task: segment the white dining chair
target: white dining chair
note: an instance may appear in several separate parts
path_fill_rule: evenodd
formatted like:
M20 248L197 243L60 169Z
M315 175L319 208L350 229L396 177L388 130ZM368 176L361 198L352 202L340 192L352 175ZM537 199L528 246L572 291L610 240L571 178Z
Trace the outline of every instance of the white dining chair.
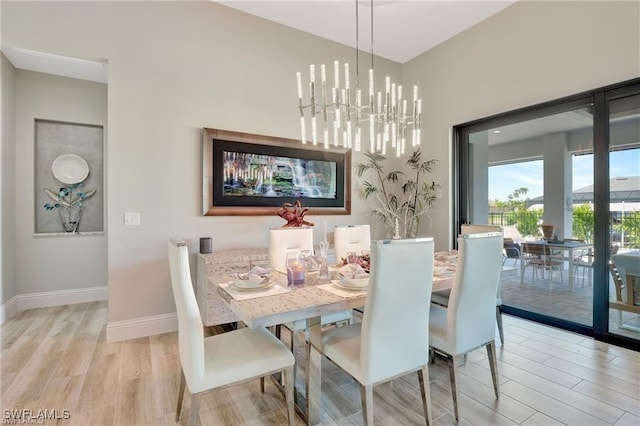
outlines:
M429 341L432 348L447 358L449 369L455 417L458 421L458 393L456 385L456 364L453 357L462 355L486 345L495 394L499 398L499 390L495 341L495 295L499 284L502 259L502 233L484 233L479 234L462 235L458 239L458 264L454 277L454 281L447 307L433 305L430 313L429 328Z
M496 225L466 225L465 224L461 225L461 234L473 234L491 232L498 232L502 234L503 231L501 226ZM496 321L500 340L502 347L504 344L504 331L502 317L502 306L501 289L502 277L500 280L497 291L496 302L496 311L495 309ZM448 305L451 292L451 289L438 291L434 292L433 291L431 300L432 302L445 307ZM504 257L501 262L504 263Z
M367 297L362 322L331 329L312 326L310 332L311 350L321 353L359 382L361 390L362 408L365 425L373 425L373 386L410 373L418 372L425 418L428 424L432 423L428 368L428 335L417 331L427 330L430 306L429 302L432 285L434 247L433 238L377 241L371 244L372 267Z
M272 269L286 273L285 258L287 251L296 250L302 251L307 250L313 251L313 232L312 228L273 228L269 230L269 261ZM293 354L297 354L299 348L298 333L302 331L306 331L306 320L298 320L286 323L283 325L291 331L290 349ZM352 311L349 310L330 313L323 315L321 321L323 325L345 322L350 322L352 319ZM276 335L280 337L280 328L276 327ZM294 369L294 384L296 377L296 369Z
M288 228L275 228L269 229L269 242L268 250L270 267L275 270L286 273L285 258L286 252L291 250L306 251L306 250L313 251L313 229L309 227L292 227Z
M178 325L179 354L181 366L181 375L175 421L179 421L186 385L191 396L191 412L189 425L197 425L201 395L209 390L261 378L261 388L264 392L264 377L280 371L284 377L287 409L289 425L293 425L295 421L293 391L293 374L295 359L287 347L265 328L257 329L244 328L205 338L203 324L196 300L191 278L188 256L188 248L185 242L177 239L170 239L168 246L171 281L177 311Z
M370 226L366 224L362 225L356 225L336 226L334 229L334 245L336 260L338 262L342 259L346 259L348 252L355 252L360 255L363 251L369 251L371 242L370 233Z

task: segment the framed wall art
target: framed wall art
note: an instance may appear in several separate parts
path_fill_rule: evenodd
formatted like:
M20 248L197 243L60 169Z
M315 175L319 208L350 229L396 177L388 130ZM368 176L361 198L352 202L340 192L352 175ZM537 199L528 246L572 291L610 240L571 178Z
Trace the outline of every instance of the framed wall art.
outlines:
M350 214L351 204L350 196L351 160L351 151L343 148L326 149L320 146L304 145L295 140L205 128L203 132L203 215L274 215L283 204L298 201L310 209L308 214Z

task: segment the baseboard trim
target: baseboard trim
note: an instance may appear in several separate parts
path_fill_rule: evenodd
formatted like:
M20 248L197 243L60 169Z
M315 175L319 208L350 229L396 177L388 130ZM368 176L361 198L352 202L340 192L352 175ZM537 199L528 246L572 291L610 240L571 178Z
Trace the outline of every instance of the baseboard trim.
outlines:
M178 327L177 317L176 313L170 313L127 320L108 322L106 328L106 341L109 343L127 340L176 331Z
M107 300L108 298L108 286L95 287L54 291L33 293L17 295L17 307L19 311L22 310L47 307Z
M2 323L7 319L17 312L28 309L48 307L107 300L108 298L108 286L99 286L95 287L44 292L30 293L17 295L12 298L3 305L0 314L0 323Z
M18 300L16 295L0 306L0 324L4 323L6 319L8 319L14 314L18 311Z

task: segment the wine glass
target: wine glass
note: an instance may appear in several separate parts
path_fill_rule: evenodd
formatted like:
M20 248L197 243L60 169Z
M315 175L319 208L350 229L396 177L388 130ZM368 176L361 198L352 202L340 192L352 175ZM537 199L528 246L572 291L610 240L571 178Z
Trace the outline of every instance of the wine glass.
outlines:
M355 278L356 273L358 268L358 257L357 253L352 251L353 252L347 252L346 257L347 255L347 262L350 266L350 269L353 277Z

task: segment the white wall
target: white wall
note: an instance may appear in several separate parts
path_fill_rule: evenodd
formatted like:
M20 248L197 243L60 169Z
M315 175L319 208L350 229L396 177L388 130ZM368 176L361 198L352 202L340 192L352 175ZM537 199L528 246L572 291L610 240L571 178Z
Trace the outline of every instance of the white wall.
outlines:
M40 119L107 126L107 86L104 84L21 70L16 70L16 162L21 166L17 168L16 191L20 196L16 198L16 294L87 288L107 285L107 235L34 235L34 209L43 209L42 205L34 205L34 191L41 191L41 188L34 188L34 119ZM105 197L104 192L93 197Z
M16 194L15 187L16 183L15 178L16 165L15 156L15 125L16 121L15 112L15 69L4 55L0 54L1 66L0 74L2 79L1 84L1 110L0 115L2 134L2 139L0 149L0 185L2 193L0 199L0 216L1 220L0 235L1 244L0 251L0 264L1 280L0 305L4 304L16 295L16 271L15 252L16 234L15 229L16 221L15 198Z
M113 322L174 312L167 262L167 237L174 235L192 239L194 251L199 236L213 236L215 249L267 245L267 228L284 224L279 217L201 217L200 144L202 126L297 139L299 132L295 72L308 70L309 64L351 61L355 57L353 49L232 10L210 2L163 2L153 3L105 2L35 3L2 1L2 43L24 48L83 58L103 58L109 60L107 165L108 175L108 257L109 321ZM370 220L366 208L354 193L352 216L315 216L308 219L321 223L326 219L328 226ZM380 59L375 64L381 82L385 74L400 81L402 67L398 64ZM124 211L141 212L141 227L123 227ZM315 228L317 242L321 237L322 225ZM367 56L362 54L362 69L366 69Z
M573 94L640 76L640 3L607 1L603 2L519 1L499 13L407 63L403 65L404 85L418 84L423 97L423 121L427 152L444 163L450 164L452 149L451 130L454 125ZM438 249L448 240L452 226L448 207L450 203L446 185L444 189L446 201L435 208L434 214L439 224L432 229ZM436 182L448 182L450 177L449 167L440 167L435 172Z
M200 217L200 130L202 126L292 138L298 138L295 71L305 71L310 63L352 60L354 50L211 3L47 2L2 2L2 36L4 44L76 57L108 59L109 68L107 164L108 176L108 254L109 322L174 312L166 255L166 237L176 235L193 239L192 252L199 236L213 236L215 249L266 245L268 227L282 224L278 217ZM402 66L385 60L376 60L376 75L388 75L407 86L418 83L423 101L423 149L425 157L441 160L433 175L436 182L444 184L444 197L433 213L433 228L425 220L420 235L434 234L438 249L448 248L450 238L450 131L452 125L638 76L638 3L545 2L541 3L520 2L466 32ZM309 218L330 225L369 220L367 209L354 192L352 217L330 216ZM141 227L124 227L122 215L126 211L142 212ZM322 226L315 228L317 241L322 234Z

